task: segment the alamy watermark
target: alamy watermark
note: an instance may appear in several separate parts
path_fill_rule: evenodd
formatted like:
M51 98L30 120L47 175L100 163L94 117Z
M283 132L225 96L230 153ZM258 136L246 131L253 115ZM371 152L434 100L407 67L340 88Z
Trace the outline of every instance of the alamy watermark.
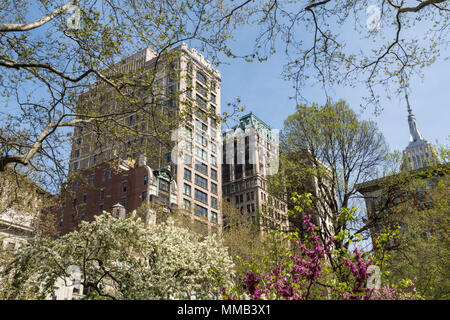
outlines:
M374 265L370 265L367 270L367 271L370 275L367 280L367 288L371 289L375 289L379 290L381 285L381 274L380 269L378 266Z
M369 31L373 31L378 30L380 29L381 19L381 10L379 6L375 5L371 5L367 8L366 13L367 15L371 15L367 18L366 23L366 27L367 27Z
M201 124L196 122L193 129L187 128L179 128L172 133L171 140L175 141L175 145L170 154L170 162L177 164L188 164L201 162L211 164L217 166L224 164L237 165L250 165L259 166L259 172L263 172L266 176L276 174L279 169L279 129L274 129L266 130L262 133L253 128L230 130L223 135L219 132L213 129L206 131L202 128Z
M73 5L69 7L67 11L69 15L66 20L66 26L67 30L77 30L80 28L81 12L80 8L75 5Z

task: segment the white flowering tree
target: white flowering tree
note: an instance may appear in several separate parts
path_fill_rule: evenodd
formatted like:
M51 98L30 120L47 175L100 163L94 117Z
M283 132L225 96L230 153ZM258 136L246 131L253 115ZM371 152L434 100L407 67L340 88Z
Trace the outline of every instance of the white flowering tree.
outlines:
M233 273L233 263L224 246L212 236L202 240L195 234L183 228L177 227L172 220L156 226L146 226L139 218L115 219L109 214L104 214L91 223L83 222L79 231L70 233L58 239L40 238L33 239L29 245L19 249L11 260L4 265L0 278L4 280L0 287L0 297L8 299L23 299L29 298L44 299L53 295L55 285L58 280L71 278L67 271L74 265L80 268L82 286L89 289L86 298L91 299L203 299L220 297L220 287L228 285Z

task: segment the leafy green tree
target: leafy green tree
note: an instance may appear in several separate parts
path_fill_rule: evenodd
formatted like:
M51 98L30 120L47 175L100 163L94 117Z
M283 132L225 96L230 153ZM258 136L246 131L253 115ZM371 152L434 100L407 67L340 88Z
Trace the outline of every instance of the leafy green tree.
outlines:
M297 214L294 209L298 206L306 208L306 213L312 214L314 223L320 227L320 236L324 242L331 236L335 237L335 243L336 249L345 251L351 242L344 241L344 236L358 236L365 231L368 235L368 227L364 226L355 229L355 217L358 213L354 207L354 201L358 196L355 186L359 183L368 180L376 175L377 170L381 165L387 152L387 147L383 136L379 131L374 122L360 120L353 110L343 101L332 104L307 106L301 105L297 106L297 111L286 119L280 140L280 172L269 180L270 189L275 193L302 194L306 192L310 193L311 209L303 205L301 199L297 197L291 198L289 205L294 215L294 226L302 232L302 214ZM333 265L333 258L330 254L330 260L335 270L343 265Z
M434 299L448 299L450 290L449 275L449 240L448 221L449 201L448 197L449 191L449 169L447 164L435 165L416 171L411 172L405 171L393 176L388 177L382 189L383 207L373 228L378 229L391 230L395 226L398 230L393 241L383 243L388 247L386 266L389 273L385 278L393 282L403 278L416 279L415 284L418 291L424 297Z

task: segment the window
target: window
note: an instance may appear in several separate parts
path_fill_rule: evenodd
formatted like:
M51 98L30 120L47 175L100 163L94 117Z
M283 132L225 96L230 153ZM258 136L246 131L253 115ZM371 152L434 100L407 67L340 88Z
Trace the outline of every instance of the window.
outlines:
M122 191L125 192L127 191L127 181L123 181L122 184Z
M85 210L82 210L81 215L81 220L84 220L85 218L86 213Z
M186 152L188 153L192 153L192 143L188 141L185 141L184 145L185 149Z
M189 200L185 199L183 199L183 209L190 211L191 209L191 202Z
M210 131L210 135L212 139L217 139L217 131L212 129Z
M200 144L205 147L206 147L208 143L207 139L203 136L197 133L196 132L195 138L196 142Z
M202 85L201 86L199 82L197 82L196 88L198 92L204 96L205 97L207 97L207 91Z
M78 168L78 162L74 162L73 166L73 170L76 171Z
M86 204L87 200L87 195L85 194L83 194L83 203Z
M211 207L218 209L217 208L217 198L211 197Z
M121 205L125 207L126 203L126 197L125 196L121 198Z
M194 214L204 217L207 217L207 209L197 204L195 204L195 207Z
M165 159L166 163L172 162L171 161L171 153L166 153L165 155Z
M103 170L102 181L103 182L105 182L107 177L107 170L105 170L107 169Z
M196 72L196 76L197 80L201 81L203 84L207 84L207 80L206 76L199 72Z
M99 207L99 214L102 215L103 213L103 204L100 204Z
M186 195L191 196L191 186L185 183L184 185L184 189L183 193Z
M184 156L184 163L188 165L191 165L192 161L192 156L188 154L185 153Z
M147 199L147 191L143 191L145 192L142 192L141 197L143 202L144 201Z
M212 93L210 95L210 100L214 103L216 103L216 95Z
M211 192L215 193L216 195L217 193L217 184L216 184L212 182L211 183Z
M214 143L210 143L210 150L215 153L217 153L217 145Z
M109 174L109 179L111 179L113 175L113 169L110 169Z
M200 121L201 120L196 119L195 122L195 127L201 130L206 132L208 129L207 125Z
M202 107L206 108L207 104L206 100L201 97L200 95L196 94L196 100L198 104Z
M170 202L169 201L169 197L165 195L161 194L159 194L159 196L160 200L166 203Z
M76 144L79 145L81 145L81 138L77 138L76 140Z
M195 175L195 184L205 189L207 189L207 179L204 178L196 174Z
M185 127L185 137L190 138L192 138L192 129L187 127Z
M196 162L195 165L195 169L204 174L207 175L207 168L209 168L205 164L200 162Z
M147 183L147 175L144 175L144 185L148 184Z
M78 158L79 158L80 154L80 150L78 149L76 150L75 151L75 157Z
M239 204L239 197L237 194L235 197L235 204Z
M196 156L197 156L203 160L207 161L207 152L204 150L198 147L195 147L195 152Z
M185 168L184 169L184 179L189 180L187 181L191 181L191 171L189 169Z
M210 155L211 160L211 164L215 166L217 166L217 157L213 155Z
M195 199L200 201L206 204L208 203L207 200L207 194L197 189L195 189L195 193L194 197Z
M101 189L100 194L100 199L103 200L104 198L104 189Z
M212 211L211 212L211 221L215 222L216 224L218 220L217 217L217 213Z
M215 180L217 180L217 170L216 170L212 168L211 169L211 178Z
M169 189L169 185L167 181L160 179L159 182L159 189L165 191L167 191L168 193Z

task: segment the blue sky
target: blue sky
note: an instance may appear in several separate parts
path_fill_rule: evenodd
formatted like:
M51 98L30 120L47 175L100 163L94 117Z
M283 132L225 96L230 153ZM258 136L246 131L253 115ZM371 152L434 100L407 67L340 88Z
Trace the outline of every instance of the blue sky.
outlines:
M283 123L287 116L295 112L295 101L288 98L294 94L291 83L283 80L281 76L283 61L281 56L264 63L250 63L234 60L231 65L222 65L219 69L222 75L222 106L240 96L242 104L246 106L245 114L251 111L273 128L282 129ZM440 61L431 66L424 74L424 79L415 78L410 85L411 90L409 97L410 103L417 120L419 128L424 138L433 143L437 140L442 144L449 143L448 138L450 131L450 68L448 61ZM390 100L383 98L382 105L384 109L380 115L375 115L372 109L362 110L359 106L363 97L366 93L364 89L340 88L334 88L335 94L331 94L334 100L345 99L356 112L361 113L362 118L376 121L391 149L403 150L409 142L409 129L407 119L406 103L403 97L394 97ZM303 91L308 100L320 103L325 103L325 96L321 88L317 87L305 87Z
M282 79L281 73L286 60L282 53L278 53L262 63L256 62L250 63L240 60L228 60L229 64L223 64L218 67L222 76L222 109L225 110L226 103L232 101L239 96L242 104L246 106L246 113L251 111L273 128L282 129L284 120L291 114L295 112L295 100L288 99L295 94L291 83ZM418 123L418 127L425 139L433 143L450 144L450 60L445 61L444 57L450 56L450 48L443 47L441 51L441 58L425 70L422 78L416 76L410 79L409 101ZM371 119L377 123L392 151L397 150L403 150L409 142L409 129L407 119L406 101L403 96L394 96L389 100L386 95L380 97L383 110L380 115L374 115L374 108L362 110L360 106L363 97L368 95L365 87L356 88L336 87L329 93L334 101L344 99L364 119ZM323 104L326 100L323 90L317 85L303 88L302 95L310 101ZM241 30L236 35L237 41L233 46L249 46L254 35L254 30ZM353 30L343 27L342 32L347 40L357 43L354 38Z

